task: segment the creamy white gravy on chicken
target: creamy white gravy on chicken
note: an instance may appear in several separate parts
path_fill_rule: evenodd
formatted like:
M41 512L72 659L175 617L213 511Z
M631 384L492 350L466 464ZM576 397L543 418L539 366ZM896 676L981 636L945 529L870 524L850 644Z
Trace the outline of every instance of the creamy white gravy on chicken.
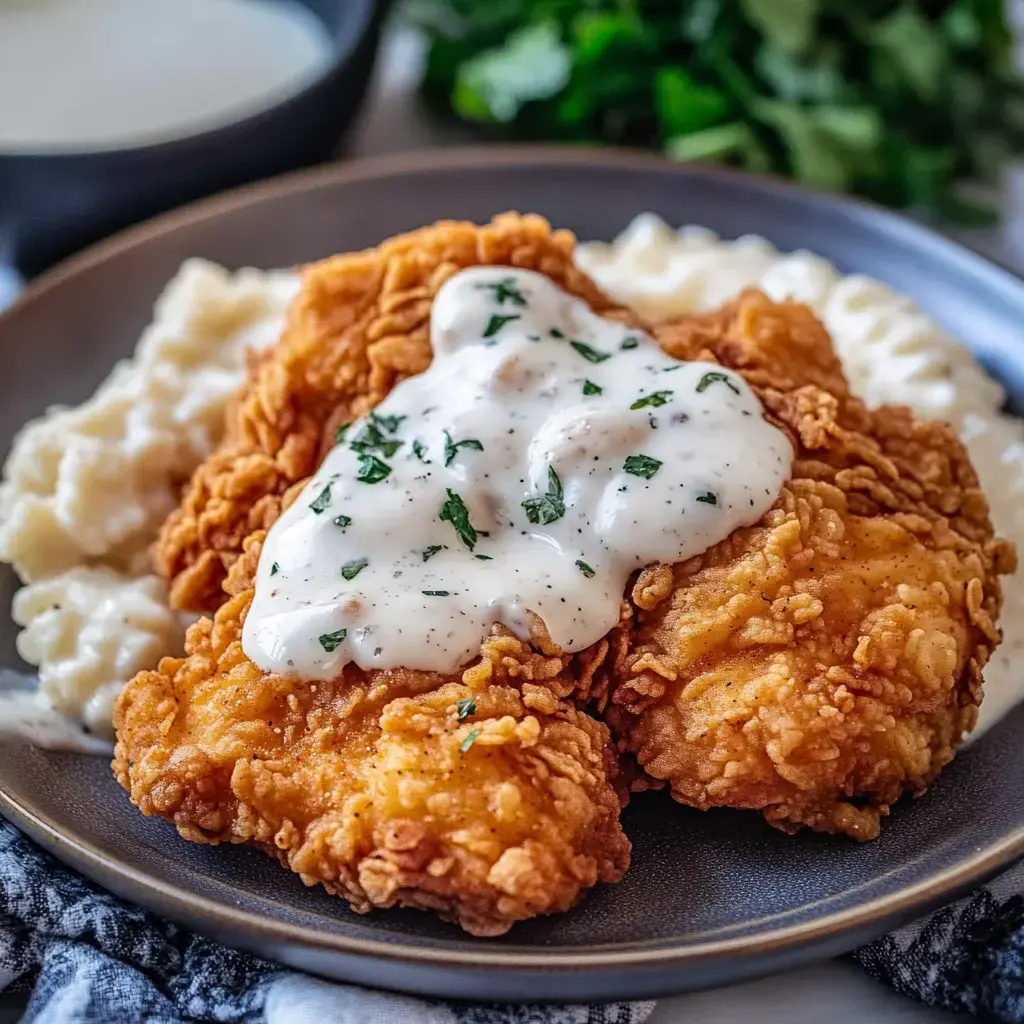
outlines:
M372 414L339 430L338 442L304 490L268 533L259 562L254 600L244 626L244 653L265 670L313 679L334 677L350 661L365 669L400 667L449 673L473 657L491 626L499 621L525 639L536 614L557 646L570 653L591 645L615 625L629 574L650 563L684 561L759 519L772 505L790 472L793 451L786 435L764 419L761 405L740 376L713 363L674 361L645 333L603 318L540 274L503 267L477 267L457 273L438 291L431 317L432 364L425 373L401 382Z

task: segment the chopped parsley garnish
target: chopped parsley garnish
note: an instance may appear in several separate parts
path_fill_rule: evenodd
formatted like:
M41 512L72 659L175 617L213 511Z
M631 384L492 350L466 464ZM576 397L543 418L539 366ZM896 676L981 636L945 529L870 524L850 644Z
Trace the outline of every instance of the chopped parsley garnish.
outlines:
M335 432L335 441L338 445L343 442L348 431L353 424L349 422L339 426Z
M564 339L565 335L560 329L556 328L551 328L549 331L549 335L554 338L559 340Z
M599 395L603 393L603 388L587 379L585 379L582 386L582 394L585 396Z
M479 289L492 289L495 301L502 306L507 300L511 305L525 307L527 303L517 288L515 278L509 277L493 283L488 283L476 286Z
M417 439L412 442L412 450L417 459L428 465L430 460L426 459L426 449L420 440Z
M701 495L698 495L696 499L697 501L713 505L718 505L717 496L709 491Z
M379 452L385 457L391 457L404 443L400 440L386 437L385 434L393 434L405 416L380 416L371 412L367 422L355 439L351 442L349 447L358 453L365 455L375 451Z
M644 454L627 456L623 466L624 471L633 475L647 479L651 479L662 465L661 461Z
M740 390L733 381L727 374L715 371L711 371L703 375L696 388L697 393L702 393L713 384L718 382L726 384L736 395L741 394Z
M587 563L581 560L576 560L575 565L583 574L586 578L593 578L595 575L595 570Z
M656 391L651 394L640 398L630 405L630 410L637 410L649 407L660 407L666 404L674 393L671 389Z
M461 743L459 748L462 754L467 753L479 736L481 731L480 728L473 728L467 735Z
M423 562L427 561L437 553L443 549L443 545L431 545L422 550L422 558Z
M345 580L350 581L354 579L368 564L368 558L361 558L363 559L354 560L347 563L341 568L341 574Z
M425 590L421 593L426 596L437 596L439 597L450 596L450 591L434 590Z
M485 554L476 554L474 557L479 560L493 560L493 557Z
M477 707L475 701L472 697L460 699L456 704L458 721L462 721L477 712Z
M490 338L496 335L503 327L506 323L520 319L518 314L509 315L493 314L490 318L485 328L483 335L484 338Z
M312 502L307 506L316 514L321 514L329 507L331 500L331 485L329 482Z
M272 563L270 572L270 576L274 576L278 573L280 568L278 563L276 561Z
M448 431L444 431L445 444L444 447L444 464L446 467L451 465L457 455L460 448L464 448L484 452L484 447L478 439L470 438L454 443Z
M333 523L343 530L350 525L352 521L350 517L344 514L340 514L334 518Z
M447 498L441 510L439 517L442 521L449 522L453 527L461 540L471 551L474 547L478 536L477 532L470 522L468 510L461 497L450 489L446 489Z
M574 340L569 343L573 349L590 362L595 364L600 363L610 358L610 353L602 352L583 342Z
M521 504L526 512L530 523L547 525L556 521L564 516L565 512L562 484L558 475L553 467L549 465L548 476L548 490L545 495L524 500Z
M320 635L318 639L323 649L328 653L333 653L342 642L346 639L347 633L347 629L341 629L332 633Z
M639 340L634 336L627 336L621 343L620 348L623 350L629 350L637 348L639 344Z
M359 459L360 468L357 477L359 481L372 484L382 481L390 475L392 469L389 465L373 455L362 454Z

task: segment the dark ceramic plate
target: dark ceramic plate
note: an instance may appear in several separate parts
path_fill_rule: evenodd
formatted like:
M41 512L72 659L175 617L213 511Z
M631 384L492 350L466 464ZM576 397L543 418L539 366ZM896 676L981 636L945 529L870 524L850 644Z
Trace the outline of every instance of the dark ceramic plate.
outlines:
M925 798L899 805L878 840L862 847L842 838L810 834L786 837L749 813L685 810L658 793L638 797L623 818L634 845L633 865L622 885L599 888L571 913L519 925L503 939L475 940L421 912L402 911L359 917L254 850L195 846L180 840L169 824L140 817L111 778L104 759L50 753L5 741L0 744L0 808L43 845L114 891L209 934L304 969L347 980L441 996L512 1000L586 1000L661 994L730 981L844 951L977 883L1024 852L1024 707L1020 709L950 766ZM186 256L201 255L231 266L279 267L373 244L392 233L448 216L480 220L507 208L536 211L585 238L610 238L639 211L655 210L672 223L701 222L728 236L759 232L783 248L810 247L846 271L866 271L909 293L965 342L1019 395L1024 397L1024 353L1018 336L1024 320L1024 283L969 252L893 215L867 206L806 193L778 183L707 170L686 169L638 156L577 151L493 149L401 158L319 170L236 192L143 225L47 274L0 323L0 437L5 448L18 425L53 401L81 401L133 346L163 285ZM0 621L0 665L16 665L12 624ZM15 582L8 573L0 585L0 603L6 606Z

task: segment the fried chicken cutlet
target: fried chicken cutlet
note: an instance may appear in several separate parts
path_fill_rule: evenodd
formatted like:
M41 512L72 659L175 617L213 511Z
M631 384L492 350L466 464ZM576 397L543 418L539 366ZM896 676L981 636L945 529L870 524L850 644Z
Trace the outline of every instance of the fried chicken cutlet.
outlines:
M868 408L851 396L828 335L807 308L750 292L717 313L660 326L658 342L679 359L712 359L743 374L773 418L790 431L797 450L791 479L767 516L687 563L645 569L631 593L635 618L617 641L617 656L604 677L606 721L651 777L668 782L676 799L699 808L718 806L760 809L771 823L789 832L803 826L868 840L878 833L880 818L903 792L921 793L946 763L976 719L984 665L999 638L1000 574L1014 570L1013 545L994 538L987 503L963 447L948 424L916 421L905 407Z
M573 238L536 217L505 215L484 227L449 222L399 237L365 253L337 257L309 267L281 343L255 364L230 412L224 444L196 473L156 545L155 562L170 581L176 606L216 612L190 629L184 658L168 658L130 682L117 703L115 773L143 813L163 815L193 842L251 842L273 854L305 880L346 897L357 911L397 905L433 909L476 935L499 935L519 919L566 909L597 881L616 881L628 865L629 845L618 821L617 759L606 727L566 701L578 683L567 656L524 643L499 627L484 639L478 659L453 676L405 670L363 672L349 664L339 679L315 682L261 671L242 652L241 635L265 533L333 445L336 427L371 409L401 378L424 370L431 360L429 321L432 298L447 279L465 266L501 264L539 271L601 313L632 322L631 314L616 308L571 264Z

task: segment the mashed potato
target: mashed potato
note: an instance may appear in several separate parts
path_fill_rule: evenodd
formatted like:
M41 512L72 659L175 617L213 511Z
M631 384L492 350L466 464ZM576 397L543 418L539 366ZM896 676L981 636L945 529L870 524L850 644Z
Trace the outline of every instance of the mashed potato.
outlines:
M264 348L276 340L299 282L295 273L243 270L234 274L206 261L190 260L181 269L157 302L154 322L143 335L132 358L117 365L92 398L76 408L54 408L25 427L16 438L0 486L0 560L10 562L27 585L15 597L13 617L24 629L16 642L21 656L39 668L42 695L53 708L109 733L111 701L124 682L179 646L183 622L169 610L161 581L146 574L146 550L166 515L176 504L180 485L220 439L226 400L242 380L247 350Z
M988 498L997 530L1024 549L1024 421L1000 413L1005 394L964 347L946 334L907 297L864 275L842 276L827 260L806 251L782 254L764 239L749 236L729 243L703 228L685 227L676 232L652 214L641 215L612 243L588 243L578 248L576 261L609 295L654 320L713 309L745 288L757 285L775 299L792 298L809 304L828 328L854 391L870 405L906 404L923 417L945 420L954 425L968 449ZM975 737L1024 697L1024 683L1012 666L1024 651L1024 574L1004 578L1003 642L985 671L985 693Z

